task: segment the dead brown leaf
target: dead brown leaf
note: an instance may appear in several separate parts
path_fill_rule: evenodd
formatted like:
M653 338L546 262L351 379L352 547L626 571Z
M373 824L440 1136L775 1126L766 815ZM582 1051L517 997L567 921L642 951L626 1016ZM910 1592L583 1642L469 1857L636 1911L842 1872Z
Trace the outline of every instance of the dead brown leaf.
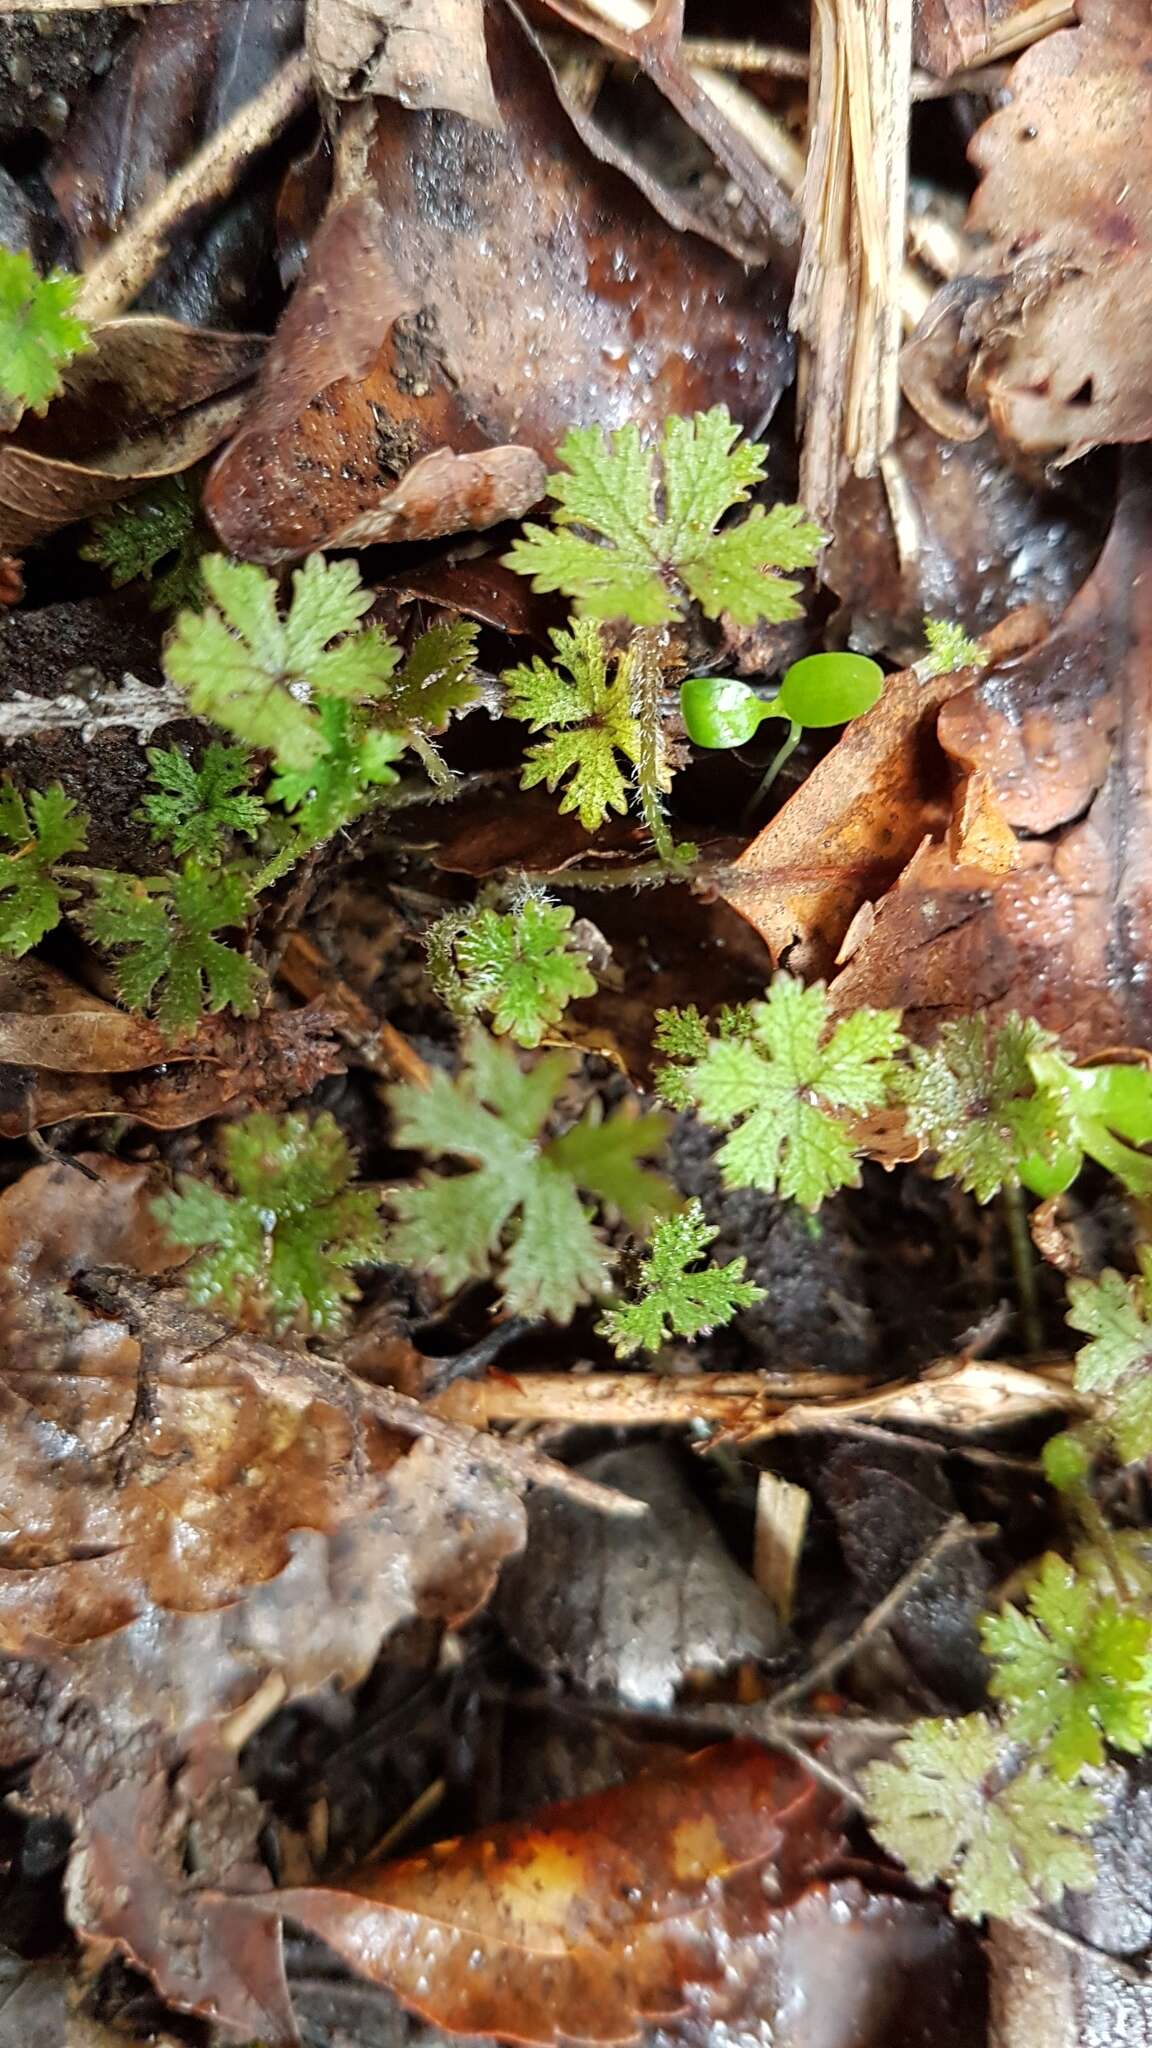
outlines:
M1082 0L1079 25L1053 34L1026 51L1013 68L1010 104L993 114L977 134L970 153L983 177L971 208L970 225L990 240L980 273L998 287L974 314L976 349L969 380L970 395L986 409L997 431L1024 450L1061 451L1067 460L1099 443L1142 441L1152 436L1152 180L1149 176L1149 136L1152 131L1152 27L1144 0Z
M450 497L404 511L407 533L438 531L472 509L477 485L485 521L523 510L531 451L548 461L567 427L594 419L609 427L632 417L648 424L724 400L749 423L772 412L788 375L783 288L766 273L750 274L708 242L671 231L624 175L594 157L570 125L540 53L508 9L490 6L486 15L489 59L503 130L376 101L372 136L361 141L362 109L345 116L343 189L319 234L273 346L250 414L210 474L204 502L226 546L245 557L272 562L323 544L358 520L372 521L424 457L438 455ZM453 455L484 458L461 501Z
M96 328L92 350L76 357L63 373L65 391L42 420L27 414L14 432L0 439L0 545L20 549L124 496L135 486L186 470L211 452L233 428L245 403L238 389L254 372L266 348L262 337L197 329L149 315L129 315Z
M409 108L439 108L497 128L502 124L488 70L485 42L483 0L309 0L307 19L308 48L318 84L335 98L358 98L366 94L392 97Z
M1152 549L1152 486L1136 474L1126 489L1101 563L1058 627L1030 653L979 683L940 728L962 765L985 774L991 801L1021 830L1064 825L1054 838L1020 840L1016 866L998 874L974 863L975 847L922 846L885 900L831 991L838 1008L873 1002L904 1008L911 1029L939 1017L984 1008L999 1016L1014 1009L1036 1017L1082 1056L1112 1046L1144 1047L1152 1035L1152 804L1148 766L1152 712L1152 580L1146 569Z
M360 1974L393 1990L403 2003L447 2030L548 2045L568 2037L602 2044L637 2040L643 2022L677 2015L689 2002L689 1988L720 1983L732 1934L752 1916L759 1929L803 1890L807 1878L836 1850L832 1800L804 1771L750 1743L732 1741L587 1798L543 1809L532 1818L439 1846L426 1855L358 1872L344 1887L281 1892L276 1901L284 1914L322 1936Z
M452 1443L412 1439L381 1426L334 1367L323 1374L261 1345L227 1341L211 1324L198 1330L174 1305L138 1337L123 1319L87 1310L67 1284L80 1269L110 1266L155 1273L173 1258L149 1216L150 1173L90 1155L91 1182L64 1164L33 1169L0 1197L0 1252L6 1272L0 1303L0 1408L4 1415L0 1648L11 1655L61 1658L88 1697L138 1725L160 1719L177 1735L237 1707L273 1672L289 1696L313 1690L335 1675L352 1684L369 1668L386 1634L413 1613L458 1618L484 1600L501 1561L524 1540L524 1512L516 1490Z
M1038 40L1046 32L1069 23L1074 13L1070 0L919 0L914 17L914 56L917 63L940 76L984 65Z
M913 669L889 678L875 707L849 725L840 739L753 842L723 873L720 894L760 933L777 961L788 948L789 966L804 975L827 974L859 911L891 887L926 835L943 831L951 814L951 774L934 729L941 706L966 686L963 672L922 680ZM984 643L992 651L1005 654L1035 637L1042 624L1035 613L1023 612L1004 622Z
M308 1095L325 1075L342 1070L342 1063L323 1004L296 1011L265 1011L256 1019L206 1018L178 1041L167 1040L152 1021L120 1010L79 985L44 960L30 958L0 961L0 1136L18 1137L73 1117L125 1116L156 1129L182 1129L241 1100L277 1109Z

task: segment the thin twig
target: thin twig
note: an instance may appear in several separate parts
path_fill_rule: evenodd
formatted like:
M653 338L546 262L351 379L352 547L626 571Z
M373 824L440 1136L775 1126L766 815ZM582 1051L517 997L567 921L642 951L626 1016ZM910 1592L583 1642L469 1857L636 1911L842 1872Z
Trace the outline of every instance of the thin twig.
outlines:
M842 1643L833 1647L804 1674L776 1695L768 1704L770 1709L778 1710L792 1701L804 1698L833 1679L869 1639L891 1619L920 1581L949 1550L999 1532L994 1525L990 1528L970 1524L961 1517L953 1517L945 1524L936 1537Z
M1098 1948L1083 1938L1044 1919L1042 1915L1029 1911L1022 1911L1008 1924L1024 1928L1030 1933L1052 1942L1074 1955L1079 1961L1110 1970L1127 1982L1147 1990L1152 1982L1152 1976L1146 1966Z
M248 101L201 146L155 198L136 215L86 274L73 311L90 322L110 319L130 306L165 258L172 234L192 209L223 199L233 188L250 159L269 144L306 107L314 88L308 56L302 51L289 58L261 92Z
M43 733L78 728L86 743L97 731L116 726L134 727L142 741L148 741L157 729L176 720L193 718L184 694L171 686L155 687L143 683L129 673L124 675L121 688L97 693L90 698L68 693L45 699L18 694L0 707L0 740L8 742Z
M633 1374L519 1373L486 1382L456 1382L436 1397L437 1412L477 1428L512 1422L628 1427L713 1422L735 1432L795 1403L858 1394L874 1384L868 1377L800 1370L796 1372L668 1376Z

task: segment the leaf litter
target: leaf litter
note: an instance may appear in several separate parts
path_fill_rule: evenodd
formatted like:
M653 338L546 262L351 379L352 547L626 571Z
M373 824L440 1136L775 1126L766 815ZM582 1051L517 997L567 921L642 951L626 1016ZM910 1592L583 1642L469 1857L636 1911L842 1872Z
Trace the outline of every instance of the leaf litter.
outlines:
M680 10L469 0L178 0L176 5L0 18L13 109L0 130L0 1407L0 2035L362 2048L380 2039L800 2048L1032 2048L1122 2048L1149 2024L1141 1856L1152 1650L1149 1016L1146 40L1135 0L799 8L773 34L738 7L722 40ZM832 731L819 696L773 764L758 728L810 657L874 656L868 707ZM739 731L695 717L740 695ZM770 1500L787 1493L803 1511L766 1533Z

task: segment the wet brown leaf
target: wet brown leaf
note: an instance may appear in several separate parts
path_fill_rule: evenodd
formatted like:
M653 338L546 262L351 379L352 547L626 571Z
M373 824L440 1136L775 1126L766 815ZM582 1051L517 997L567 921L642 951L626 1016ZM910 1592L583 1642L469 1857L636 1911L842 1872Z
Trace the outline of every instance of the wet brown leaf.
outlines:
M502 1577L496 1614L522 1655L549 1673L561 1672L580 1687L607 1692L637 1705L670 1707L691 1673L721 1673L749 1659L767 1663L781 1656L786 1639L771 1603L725 1547L712 1520L696 1496L674 1447L651 1441L610 1451L580 1467L589 1475L648 1502L650 1514L634 1523L607 1519L563 1497L538 1496L530 1505L528 1547Z
M858 912L892 886L926 835L944 830L951 813L951 775L934 729L941 706L966 685L963 672L922 680L913 669L888 679L876 706L849 725L840 739L753 842L722 875L721 894L761 934L776 960L789 948L789 965L803 974L827 974ZM1004 622L985 644L1007 651L1032 639L1042 624L1034 613L1023 612Z
M731 1929L753 1912L760 1927L800 1893L809 1875L835 1851L830 1797L798 1767L749 1743L732 1741L599 1794L543 1809L532 1818L439 1846L424 1856L360 1871L341 1889L314 1888L280 1893L277 1902L286 1916L320 1934L359 1973L391 1988L402 2002L451 2032L493 2034L519 2042L550 2044L567 2037L600 2044L637 2040L643 2021L675 2016L689 2003L690 1989L722 1979Z
M493 86L504 124L500 133L451 113L410 111L377 100L360 189L339 199L320 232L274 344L250 414L210 475L204 501L226 547L246 557L273 562L319 545L375 513L415 464L444 450L465 457L516 448L549 459L567 427L595 419L610 427L631 417L648 424L724 400L749 424L771 414L789 373L783 288L764 271L752 275L701 238L672 232L625 176L594 158L569 123L540 54L508 9L490 6L485 16ZM505 501L492 493L505 471L480 470L486 519L523 508L527 469L522 452ZM470 506L428 505L420 530L442 532ZM349 176L356 129L345 128L345 175ZM443 478L454 491L458 470L448 463Z
M971 379L998 431L1022 448L1075 455L1099 443L1146 440L1152 435L1152 198L1152 25L1144 0L1082 0L1080 25L1049 36L1024 53L1013 69L1011 102L981 127L970 152L983 177L971 209L971 225L992 241L984 273L1009 272L1007 284L982 318L984 336Z
M501 121L488 70L482 0L309 0L307 23L308 46L318 84L335 98L385 95L410 108L438 108L499 128Z
M909 1022L979 1009L1034 1015L1081 1055L1118 1045L1144 1046L1152 1029L1152 806L1147 769L1152 702L1152 486L1136 475L1126 491L1099 567L1055 630L1030 653L979 683L940 727L962 765L985 774L992 799L1016 828L1034 831L1062 825L1054 838L1020 840L1015 868L996 875L954 847L925 846L916 853L832 988L838 1007L889 1002L911 1013Z
M113 1266L154 1273L173 1259L149 1215L150 1172L90 1155L91 1182L66 1165L35 1168L1 1196L0 1409L4 1417L0 1497L7 1501L1 1540L0 1648L12 1656L43 1656L48 1645L93 1699L139 1723L160 1719L176 1733L234 1709L274 1672L289 1696L314 1690L334 1675L351 1684L368 1670L386 1634L414 1613L459 1618L486 1598L499 1563L524 1540L523 1508L515 1489L452 1445L408 1438L381 1426L338 1371L199 1328L172 1306L139 1336L113 1313L92 1314L68 1287L80 1269Z
M1037 604L1051 620L1058 617L1087 573L1105 530L1066 497L1030 484L1006 467L990 434L962 444L942 437L906 409L903 426L884 459L883 478L847 478L839 497L835 532L824 565L825 579L845 605L850 644L861 651L885 654L903 666L923 655L925 614L958 622L972 634L988 631L1015 608Z
M84 989L45 961L27 958L0 962L0 1136L17 1137L76 1116L127 1116L154 1129L178 1129L215 1115L241 1098L261 1107L280 1108L309 1094L324 1076L343 1068L323 1005L297 1011L267 1011L255 1019L205 1018L179 1040L167 1040L151 1020L126 1013Z
M244 405L238 389L252 374L265 351L263 338L185 327L157 316L129 315L96 328L93 349L75 358L63 373L65 391L41 420L27 414L14 433L0 439L0 545L21 548L121 498L135 486L188 469L212 451L233 427Z

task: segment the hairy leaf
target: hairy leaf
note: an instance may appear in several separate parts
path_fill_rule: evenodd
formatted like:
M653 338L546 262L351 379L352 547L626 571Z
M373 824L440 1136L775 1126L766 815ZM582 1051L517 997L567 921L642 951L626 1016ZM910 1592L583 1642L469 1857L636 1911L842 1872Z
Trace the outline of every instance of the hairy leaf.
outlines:
M105 565L115 588L140 578L150 585L150 602L155 610L167 610L180 605L197 606L203 603L204 587L200 569L201 549L197 535L197 504L185 475L162 478L139 493L99 513L91 523L90 538L78 549L82 558Z
M565 468L547 479L555 505L552 530L529 522L505 560L532 580L536 591L565 591L583 618L627 618L637 625L655 626L682 616L687 595L712 619L726 612L738 624L797 616L796 585L771 572L808 566L816 560L823 537L794 506L778 506L769 514L759 505L738 525L714 531L726 512L748 500L751 487L764 478L762 449L745 441L723 405L708 412L666 421L658 451L644 446L637 426L627 425L606 436L600 426L571 430L558 451Z
M738 1309L764 1299L764 1290L743 1278L746 1262L742 1256L722 1267L696 1266L718 1234L706 1221L700 1203L694 1200L682 1213L658 1222L641 1268L639 1300L607 1311L598 1327L611 1341L618 1356L625 1357L641 1349L655 1353L673 1334L692 1339L729 1322Z
M1121 1458L1128 1463L1152 1455L1152 1246L1140 1249L1140 1276L1130 1282L1110 1268L1096 1280L1069 1281L1067 1322L1071 1328L1085 1333L1092 1339L1076 1354L1076 1390L1092 1399L1104 1415Z
M43 792L30 792L27 802L11 784L0 785L0 840L7 841L12 851L0 853L0 951L20 958L60 922L64 904L74 899L78 892L66 885L60 865L65 854L84 849L88 821L58 784Z
M348 1187L355 1169L350 1149L334 1119L326 1113L315 1118L258 1114L225 1129L222 1141L223 1164L237 1191L229 1196L208 1183L184 1176L176 1193L159 1198L154 1211L176 1245L205 1248L184 1272L192 1300L280 1331L292 1327L325 1333L340 1329L358 1292L350 1269L381 1262L385 1240L374 1193Z
M578 1126L553 1139L545 1134L572 1067L565 1054L547 1054L525 1073L509 1049L475 1030L467 1042L464 1069L455 1081L436 1071L427 1086L407 1085L391 1090L396 1144L470 1162L470 1171L453 1178L431 1176L393 1191L391 1205L397 1221L389 1237L389 1257L435 1274L448 1291L497 1269L510 1313L547 1315L567 1322L581 1302L605 1292L608 1260L581 1189L618 1210L633 1228L641 1228L675 1200L668 1183L638 1163L662 1150L668 1123L660 1115L631 1116L623 1105L598 1124L591 1109Z
M530 1049L538 1045L546 1029L558 1022L570 1000L595 994L596 982L587 965L588 955L572 938L573 909L550 901L540 890L527 890L513 909L503 913L487 907L446 914L426 934L431 976L439 994L461 1015L488 1013L495 1031Z
M1103 1801L1096 1789L1060 1782L1033 1765L1012 1776L1012 1743L1001 1726L976 1713L954 1720L922 1720L897 1745L892 1760L871 1765L860 1775L877 1837L903 1862L917 1882L927 1885L941 1878L951 1886L953 1910L964 1918L1012 1917L1058 1899L1066 1889L1087 1890L1095 1878L1092 1851L1083 1837L1102 1812Z

